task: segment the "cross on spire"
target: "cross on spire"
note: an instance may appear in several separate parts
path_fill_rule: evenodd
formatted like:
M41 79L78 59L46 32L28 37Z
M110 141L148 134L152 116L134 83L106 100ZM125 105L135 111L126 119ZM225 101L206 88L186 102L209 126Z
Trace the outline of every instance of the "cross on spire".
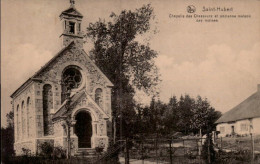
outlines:
M71 7L72 6L76 5L75 4L75 0L70 0Z

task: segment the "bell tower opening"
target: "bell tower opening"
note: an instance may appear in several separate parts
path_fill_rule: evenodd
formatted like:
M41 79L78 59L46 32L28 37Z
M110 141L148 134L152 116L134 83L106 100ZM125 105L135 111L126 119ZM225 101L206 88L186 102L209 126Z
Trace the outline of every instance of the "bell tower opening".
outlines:
M75 23L73 22L69 22L69 33L74 34L75 34Z

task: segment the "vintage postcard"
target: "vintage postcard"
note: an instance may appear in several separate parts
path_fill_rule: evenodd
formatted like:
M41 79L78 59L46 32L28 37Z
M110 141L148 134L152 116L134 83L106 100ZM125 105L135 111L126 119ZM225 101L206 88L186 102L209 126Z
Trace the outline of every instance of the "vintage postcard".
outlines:
M260 0L131 0L1 0L1 117L2 163L35 163L48 160L52 163L162 163L260 163L260 157Z

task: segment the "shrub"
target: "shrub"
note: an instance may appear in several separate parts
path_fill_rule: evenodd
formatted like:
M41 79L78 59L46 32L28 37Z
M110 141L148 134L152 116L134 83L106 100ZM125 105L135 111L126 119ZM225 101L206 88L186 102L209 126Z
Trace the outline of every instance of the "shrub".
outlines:
M23 156L31 156L31 150L30 149L22 148Z
M228 152L224 152L221 150L220 149L217 153L215 161L216 164L220 164L224 163L222 164L229 163L233 163L235 159L234 160L234 156L232 152L226 153Z
M189 159L196 159L196 155L193 154L192 151L188 151L183 155Z
M64 149L60 146L58 147L54 147L53 156L53 158L58 159L62 159L66 158L66 150Z
M40 154L40 156L42 156L46 158L51 158L53 153L54 148L53 145L48 142L45 142L40 145L40 151L41 149Z
M243 162L250 162L251 160L251 158L252 154L250 150L240 150L234 153L234 155L236 160Z
M110 147L108 147L106 152L108 153L108 157L107 155L104 160L107 161L109 161L113 163L118 163L119 161L119 156L118 158L120 151L120 149L117 149L120 143L116 144L112 144L108 146Z
M104 148L105 147L95 147L96 152L99 154L101 154L103 152Z

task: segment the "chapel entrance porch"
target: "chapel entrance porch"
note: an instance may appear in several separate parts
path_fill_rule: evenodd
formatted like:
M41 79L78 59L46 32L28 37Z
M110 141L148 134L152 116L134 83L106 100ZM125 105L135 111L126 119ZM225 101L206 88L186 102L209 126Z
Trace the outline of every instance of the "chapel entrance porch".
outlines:
M92 130L92 121L90 113L86 111L81 111L76 115L75 120L76 120L75 129L75 134L77 135L78 139L78 148L91 148L91 144Z

